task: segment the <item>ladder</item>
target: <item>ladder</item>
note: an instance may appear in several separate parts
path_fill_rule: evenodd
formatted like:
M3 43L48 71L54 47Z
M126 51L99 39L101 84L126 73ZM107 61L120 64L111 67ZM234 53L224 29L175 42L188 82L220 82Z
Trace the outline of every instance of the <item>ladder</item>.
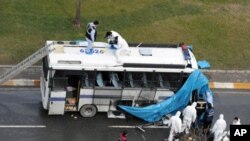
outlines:
M52 44L49 44L41 48L31 55L22 61L5 72L0 76L0 84L1 84L12 78L20 73L27 68L31 66L47 55L53 50L49 48L51 47L50 46L54 43L50 43Z

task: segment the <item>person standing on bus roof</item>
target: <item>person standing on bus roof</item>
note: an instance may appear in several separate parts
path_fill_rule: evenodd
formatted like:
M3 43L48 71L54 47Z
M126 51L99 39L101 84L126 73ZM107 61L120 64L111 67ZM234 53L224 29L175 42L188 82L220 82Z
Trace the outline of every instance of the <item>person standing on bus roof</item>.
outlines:
M106 39L107 37L107 40L111 47L111 49L117 49L116 54L116 55L118 62L120 61L119 58L121 55L130 55L130 51L129 46L127 42L120 34L115 31L108 31L105 36Z
M92 51L92 47L93 47L92 45L94 41L96 41L97 34L97 30L96 29L99 24L99 21L95 20L94 22L91 22L87 24L86 29L85 37L87 42L88 42L87 52L89 55Z
M187 50L188 49L187 45L183 42L178 45L183 49L181 50Z

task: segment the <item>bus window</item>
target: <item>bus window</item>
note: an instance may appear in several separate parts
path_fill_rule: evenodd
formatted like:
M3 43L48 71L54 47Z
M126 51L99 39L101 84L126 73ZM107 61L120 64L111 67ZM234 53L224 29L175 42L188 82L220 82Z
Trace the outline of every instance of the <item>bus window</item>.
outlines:
M143 86L147 88L152 88L150 89L155 88L156 83L155 85L156 81L157 83L157 79L155 79L155 72L147 72L149 73L145 73L147 82L146 81L146 85Z
M56 78L63 77L65 76L64 72L66 71L63 70L53 70L54 72L54 76L52 76Z
M88 75L85 71L82 76L82 83L81 87L89 87L88 76Z
M169 86L169 89L176 90L178 90L181 84L181 75L177 73L161 73L162 80L163 80L162 82L163 86Z
M133 87L131 88L139 87L143 87L147 88L150 87L154 87L154 85L152 81L152 73L147 73L143 72L143 73L136 72L130 73L132 72L127 72L129 73L126 73L125 83L125 87Z
M124 80L125 78L124 83L124 87L132 87L133 89L134 85L133 82L132 73L128 72L128 74L126 71L125 76Z
M111 81L110 76L110 72L104 71L100 73L102 73L102 74L104 85L108 87L114 87L114 86Z
M158 75L157 73L155 80L156 78L156 86L162 88L170 88L170 86L169 82L165 80L166 81L164 81L161 73L159 73Z
M66 91L67 83L68 83L68 79L65 77L61 77L63 78L53 78L52 81L52 91L54 91L61 90Z
M93 87L94 85L94 78L95 80L94 76L95 78L94 73L96 72L84 72L82 79L82 87Z
M143 73L142 77L143 87L144 87L148 88L148 84L147 77L146 73Z
M122 85L118 75L116 72L112 72L108 75L110 75L110 80L112 83L114 87L121 87Z
M100 87L104 87L105 86L105 82L104 82L102 73L100 72L98 72L96 78L97 85Z
M142 87L143 85L143 73L139 72L141 73L137 72L133 72L135 73L132 73L133 87ZM145 76L144 79L146 78ZM146 84L146 79L145 82Z

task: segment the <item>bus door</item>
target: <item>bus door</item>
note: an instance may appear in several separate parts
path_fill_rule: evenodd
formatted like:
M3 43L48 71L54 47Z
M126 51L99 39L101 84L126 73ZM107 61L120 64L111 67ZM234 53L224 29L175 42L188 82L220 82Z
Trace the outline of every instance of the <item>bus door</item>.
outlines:
M68 79L67 87L66 98L65 111L77 111L77 107L79 99L80 90L81 82L81 76L79 75L66 75L66 76Z
M64 113L65 104L66 96L66 92L67 78L52 78L51 81L52 81L51 90L49 101L49 105L48 114L51 115L63 115Z
M42 61L43 61L42 72L40 79L40 87L42 99L43 108L47 110L48 108L48 97L50 89L48 88L49 86L49 81L48 81L50 76L49 74L50 70L49 70L47 57L44 57Z

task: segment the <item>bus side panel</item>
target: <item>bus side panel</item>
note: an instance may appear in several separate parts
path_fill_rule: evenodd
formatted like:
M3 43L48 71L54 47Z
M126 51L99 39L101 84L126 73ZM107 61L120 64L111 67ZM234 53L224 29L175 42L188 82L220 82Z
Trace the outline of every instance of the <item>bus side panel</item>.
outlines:
M122 100L131 100L138 99L138 97L141 91L141 88L124 88L122 96Z
M162 101L167 99L173 95L174 95L174 92L169 90L170 89L164 89L158 88L156 92L155 99L155 101L159 102L158 103Z
M78 112L82 106L86 104L93 104L93 95L94 91L93 88L83 88L85 89L80 89L80 95L79 99Z
M137 100L141 91L141 88L125 88L123 91L122 95L122 99L120 100L132 100L133 102L131 106L135 106L134 105L135 100Z
M121 89L117 89L113 88L106 89L100 88L101 89L96 88L94 96L94 104L97 106L98 110L98 111L102 112L106 112L110 109L111 103L111 99L112 101L115 100L119 100L121 97Z
M153 101L154 100L156 91L154 90L152 90L148 88L143 88L138 99L139 100L149 100Z
M49 106L49 110L48 114L51 115L63 115L64 113L65 103L66 95L66 91L51 91L51 94Z

